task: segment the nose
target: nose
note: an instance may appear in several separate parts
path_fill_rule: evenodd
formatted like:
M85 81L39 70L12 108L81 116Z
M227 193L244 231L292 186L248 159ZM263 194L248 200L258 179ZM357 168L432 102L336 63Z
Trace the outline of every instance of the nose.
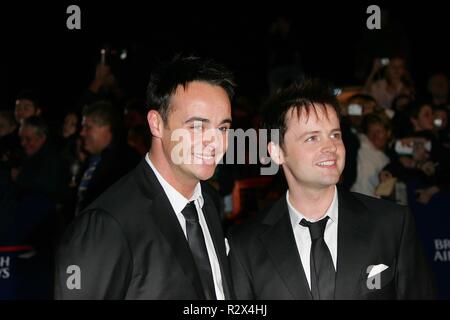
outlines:
M209 148L213 150L217 148L222 142L222 138L221 134L218 130L212 129L208 129L203 135L203 146Z
M330 138L329 138L327 139L326 139L322 148L322 152L327 153L336 153L337 149L336 142Z

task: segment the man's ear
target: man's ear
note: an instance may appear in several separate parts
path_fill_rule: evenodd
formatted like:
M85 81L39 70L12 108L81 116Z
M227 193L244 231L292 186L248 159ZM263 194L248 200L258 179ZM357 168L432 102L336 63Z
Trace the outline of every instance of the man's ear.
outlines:
M164 124L163 125L163 120L161 116L158 111L154 110L150 110L147 115L147 119L148 123L152 136L160 138L162 137Z
M36 116L40 116L42 112L42 109L40 108L36 108L35 116L36 114Z
M270 156L277 165L282 165L284 162L284 155L283 151L279 145L273 142L269 142L268 147L268 151Z

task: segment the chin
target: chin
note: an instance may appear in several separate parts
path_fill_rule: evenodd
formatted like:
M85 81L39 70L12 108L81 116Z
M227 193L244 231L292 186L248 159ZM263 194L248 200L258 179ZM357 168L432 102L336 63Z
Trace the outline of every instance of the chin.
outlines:
M194 168L193 172L196 177L200 180L207 180L211 178L214 174L216 166L214 165L196 165L196 168Z

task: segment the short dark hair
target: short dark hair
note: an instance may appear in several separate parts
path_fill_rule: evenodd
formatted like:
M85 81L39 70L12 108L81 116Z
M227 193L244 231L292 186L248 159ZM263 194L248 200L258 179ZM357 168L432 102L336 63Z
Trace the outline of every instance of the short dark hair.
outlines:
M110 102L106 101L98 101L86 106L83 109L83 116L92 118L92 121L96 124L100 126L109 125L113 134L121 130L121 119L119 113Z
M180 84L185 88L190 82L197 81L205 82L209 84L222 87L226 92L231 102L234 95L234 89L235 85L232 73L223 66L211 60L193 56L185 56L177 55L172 61L163 64L156 68L152 74L147 89L147 104L150 110L157 110L161 115L165 123L168 117L170 104L170 99L175 92Z
M42 111L42 103L41 98L38 92L36 91L27 89L22 91L17 95L16 100L27 100L31 101L36 109L41 109Z
M23 120L22 126L26 126L33 127L35 130L36 134L41 136L45 135L47 138L49 134L49 129L46 121L40 116L32 116Z
M262 109L262 127L268 130L268 142L271 137L270 130L275 129L279 129L279 135L280 147L284 142L284 136L287 129L286 118L287 112L293 108L297 111L297 115L300 115L301 109L305 109L308 116L312 109L317 115L317 112L314 105L321 105L326 110L326 105L331 106L335 111L339 119L340 116L339 107L339 103L333 91L333 87L328 84L324 84L318 79L306 79L300 83L294 83L286 88L278 90L274 95L270 97Z

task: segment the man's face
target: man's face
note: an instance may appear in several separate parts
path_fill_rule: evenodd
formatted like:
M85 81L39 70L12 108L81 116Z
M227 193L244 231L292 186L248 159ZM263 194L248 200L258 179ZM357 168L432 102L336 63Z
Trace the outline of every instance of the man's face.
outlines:
M41 135L37 133L35 128L27 125L20 127L19 131L19 135L21 142L21 144L24 150L25 154L29 157L33 155L39 151L46 141L46 135Z
M344 167L345 161L345 149L342 141L339 120L337 114L331 106L326 105L326 111L321 105L315 105L317 116L313 109L310 110L309 117L304 109L301 109L300 117L297 117L297 112L290 110L287 114L287 129L284 138L284 144L281 150L281 162L289 184L289 188L294 188L304 187L310 189L324 189L334 185L338 182Z
M27 99L19 99L16 101L15 110L15 114L16 120L19 124L23 120L32 116L37 116L40 114L40 110L36 107L32 101Z
M417 123L420 130L432 130L434 129L433 116L433 112L431 106L427 105L424 105L420 110L417 120Z
M176 177L185 181L192 180L207 180L213 175L217 164L225 153L228 143L228 132L231 122L231 106L227 93L223 88L203 82L196 81L188 84L186 88L179 86L171 99L167 122L164 126L161 139L163 151L172 171Z
M377 150L384 150L385 147L388 141L390 136L390 132L380 123L373 123L368 126L368 129L367 136Z
M96 124L94 120L88 116L84 116L82 123L82 129L80 134L83 140L83 145L85 150L91 154L99 154L111 143L112 139L112 135L111 130L109 125L100 125Z

